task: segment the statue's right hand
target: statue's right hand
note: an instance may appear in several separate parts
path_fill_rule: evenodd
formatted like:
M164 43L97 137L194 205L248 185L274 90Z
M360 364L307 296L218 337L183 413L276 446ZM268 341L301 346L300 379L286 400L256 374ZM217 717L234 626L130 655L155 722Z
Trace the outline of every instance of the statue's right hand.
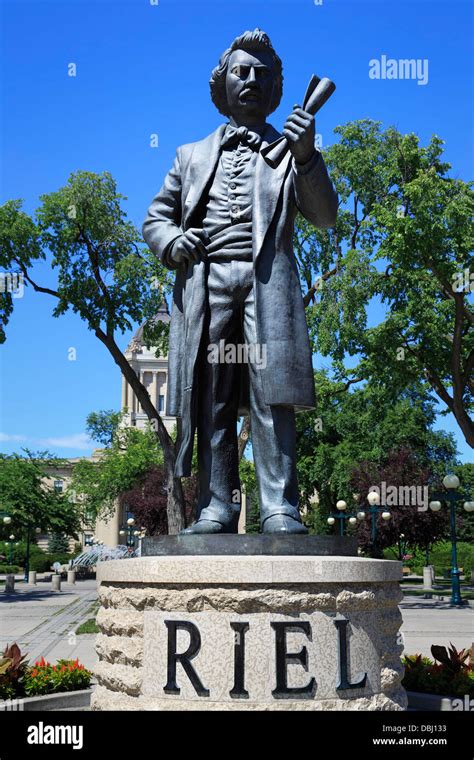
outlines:
M205 230L198 228L190 228L175 240L170 253L170 257L175 263L179 264L184 261L188 261L192 263L198 263L207 254L206 245L209 241L209 237Z

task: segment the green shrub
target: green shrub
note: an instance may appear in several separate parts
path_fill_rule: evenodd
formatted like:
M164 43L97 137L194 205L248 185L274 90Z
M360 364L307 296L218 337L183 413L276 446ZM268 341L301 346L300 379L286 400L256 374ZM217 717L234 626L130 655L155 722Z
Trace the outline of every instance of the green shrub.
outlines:
M72 553L63 551L47 552L42 549L35 543L30 543L30 570L35 570L38 572L48 572L53 563L57 561L65 565L71 560L81 552L76 552ZM21 567L25 566L27 553L25 542L20 542L20 545L14 547L13 556L13 564L17 564Z
M436 544L430 552L429 557L430 564L434 565L436 575L441 576L445 570L451 568L451 543L447 541L443 541ZM474 566L474 546L466 542L460 542L457 544L458 566L463 568L466 575L470 575L471 570ZM408 560L403 560L404 565L410 567L413 574L422 575L424 567L426 563L426 552L418 548L409 547L406 553L412 555L412 558ZM391 559L395 558L392 548L384 551L384 557Z
M35 553L32 555L30 557L29 569L39 572L49 572L51 565L51 557L43 551L41 551L41 554Z
M19 573L21 569L19 566L15 565L0 565L0 574L6 574L15 573L13 574Z
M68 552L54 552L48 554L51 561L51 565L56 562L58 562L62 565L68 565L71 559L73 559L73 554Z

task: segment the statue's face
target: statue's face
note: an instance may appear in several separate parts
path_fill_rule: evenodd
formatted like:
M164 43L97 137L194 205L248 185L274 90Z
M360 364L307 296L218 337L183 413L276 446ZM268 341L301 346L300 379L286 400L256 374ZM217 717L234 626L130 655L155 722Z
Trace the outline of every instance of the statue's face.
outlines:
M274 87L274 73L271 53L267 51L256 51L252 53L242 50L232 51L228 64L226 78L226 92L228 105L231 116L236 117L250 117L256 121L264 121L271 110L270 106L272 99Z

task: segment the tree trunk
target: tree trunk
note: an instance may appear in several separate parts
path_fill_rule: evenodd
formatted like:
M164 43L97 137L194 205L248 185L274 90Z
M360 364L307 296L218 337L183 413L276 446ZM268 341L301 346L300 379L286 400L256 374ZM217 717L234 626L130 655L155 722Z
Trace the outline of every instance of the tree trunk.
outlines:
M249 438L250 428L250 417L246 416L243 421L239 435L238 442L238 455L239 461L243 457L247 443Z
M159 444L163 450L164 464L167 482L167 507L168 529L169 534L176 534L186 527L185 504L181 480L174 477L174 473L176 458L176 447L151 399L146 388L140 381L135 372L113 338L108 335L98 328L95 333L108 349L135 394L151 425Z
M453 413L457 421L467 443L474 449L474 427L473 423L471 419L461 404L455 404L454 406Z

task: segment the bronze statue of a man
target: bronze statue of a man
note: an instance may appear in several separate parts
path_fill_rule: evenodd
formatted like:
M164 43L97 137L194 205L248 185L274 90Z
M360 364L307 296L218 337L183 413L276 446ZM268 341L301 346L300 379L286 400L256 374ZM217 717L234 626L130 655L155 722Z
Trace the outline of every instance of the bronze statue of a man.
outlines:
M315 117L296 105L282 129L291 149L275 169L261 155L261 149L282 136L265 120L279 105L282 95L282 64L266 34L257 28L236 38L213 71L210 82L212 101L228 120L206 138L178 148L175 162L149 209L142 231L146 242L167 268L176 270L170 333L167 414L182 418L182 440L175 469L176 477L190 476L194 437L197 429L199 481L198 519L184 533L236 533L240 510L237 425L238 414L250 413L253 453L259 489L262 533L307 533L300 520L295 448L295 411L314 408L315 398L311 351L297 267L292 245L295 216L298 210L316 227L334 226L338 201L321 154L315 148ZM249 347L242 361L241 346Z

